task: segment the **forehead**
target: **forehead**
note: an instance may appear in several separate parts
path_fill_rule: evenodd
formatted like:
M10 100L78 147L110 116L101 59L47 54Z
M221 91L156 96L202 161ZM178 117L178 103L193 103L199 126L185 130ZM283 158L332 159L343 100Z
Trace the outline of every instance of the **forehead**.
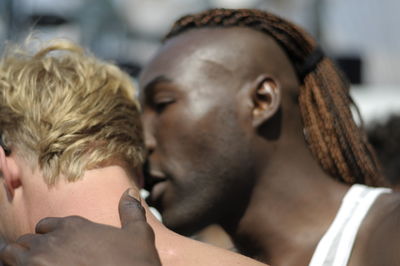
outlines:
M266 34L250 29L239 27L233 27L231 28L212 28L196 29L190 30L168 40L162 47L157 54L144 69L140 78L140 83L142 88L157 77L163 77L167 79L186 84L200 80L205 83L208 82L230 82L247 78L253 78L266 69L264 68L272 62L277 61L276 57L280 55L281 51L276 52L276 50L281 50L274 40Z

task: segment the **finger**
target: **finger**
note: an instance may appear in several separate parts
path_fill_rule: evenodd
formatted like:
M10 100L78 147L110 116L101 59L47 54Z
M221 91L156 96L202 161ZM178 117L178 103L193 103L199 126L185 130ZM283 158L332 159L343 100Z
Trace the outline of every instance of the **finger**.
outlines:
M43 236L42 235L34 234L27 234L22 236L17 239L16 243L25 248L28 249L31 247L37 246Z
M7 246L7 242L5 240L1 235L0 237L0 252ZM0 258L0 266L4 266L3 262Z
M7 242L0 234L0 250L1 250L7 246Z
M36 224L35 231L38 234L45 234L53 231L60 227L62 224L62 220L63 218L48 217L41 220Z
M131 188L124 193L121 198L119 204L119 212L122 228L125 228L132 224L139 221L146 221L145 211L141 203L140 198L139 191Z
M7 245L5 247L0 250L0 261L1 261L6 265L12 266L17 265L23 265L23 263L22 263L25 259L27 250L23 247L15 243Z

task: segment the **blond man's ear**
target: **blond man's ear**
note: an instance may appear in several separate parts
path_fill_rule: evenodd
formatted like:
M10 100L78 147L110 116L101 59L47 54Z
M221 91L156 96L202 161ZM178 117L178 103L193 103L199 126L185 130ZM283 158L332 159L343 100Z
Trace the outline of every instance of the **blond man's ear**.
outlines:
M4 182L5 184L10 197L13 198L14 194L15 194L15 190L22 186L22 183L20 177L20 172L21 172L15 159L15 156L12 156L10 150L8 150L5 146L1 145L0 150L0 173L2 178L4 178Z

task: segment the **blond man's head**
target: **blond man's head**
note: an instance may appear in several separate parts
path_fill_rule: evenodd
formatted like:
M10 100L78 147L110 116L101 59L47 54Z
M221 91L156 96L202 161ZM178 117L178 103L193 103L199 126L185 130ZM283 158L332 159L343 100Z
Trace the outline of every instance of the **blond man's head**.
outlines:
M83 51L79 46L67 41L57 41L33 54L21 48L8 48L0 62L0 131L4 144L34 168L39 166L48 185L56 184L59 176L64 176L69 181L74 181L80 178L85 170L91 169L113 163L118 163L130 170L142 163L144 149L139 106L135 98L135 92L129 77L112 64L101 61Z

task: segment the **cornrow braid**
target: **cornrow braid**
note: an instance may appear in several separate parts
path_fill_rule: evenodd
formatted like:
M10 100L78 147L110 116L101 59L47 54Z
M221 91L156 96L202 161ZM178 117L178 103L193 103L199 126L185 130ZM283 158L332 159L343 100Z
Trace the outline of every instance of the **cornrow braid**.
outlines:
M217 27L245 27L260 31L274 38L281 47L285 50L295 69L301 82L299 90L299 105L304 128L305 139L312 153L326 172L339 181L350 184L359 183L375 186L383 186L387 185L374 152L367 140L366 134L362 127L358 127L353 118L351 107L357 109L349 94L349 85L341 72L329 58L323 55L315 40L301 28L279 17L263 11L248 9L212 9L197 14L185 16L178 20L173 26L170 32L166 35L165 41L190 29Z

